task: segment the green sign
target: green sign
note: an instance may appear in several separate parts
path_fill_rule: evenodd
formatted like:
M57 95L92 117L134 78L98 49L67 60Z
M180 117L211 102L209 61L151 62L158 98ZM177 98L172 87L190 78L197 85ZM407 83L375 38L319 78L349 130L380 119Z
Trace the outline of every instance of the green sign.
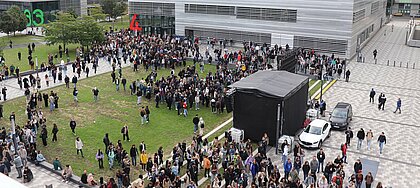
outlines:
M24 13L28 19L27 27L34 26L38 27L39 26L43 24L44 24L44 14L42 10L38 9L35 9L31 14L30 10L26 9L25 8ZM37 19L33 19L37 17L39 22L37 22Z

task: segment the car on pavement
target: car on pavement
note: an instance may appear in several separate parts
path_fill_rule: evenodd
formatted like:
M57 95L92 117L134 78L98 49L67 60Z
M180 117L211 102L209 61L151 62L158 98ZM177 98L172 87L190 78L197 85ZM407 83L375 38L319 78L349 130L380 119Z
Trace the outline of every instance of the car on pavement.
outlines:
M330 123L324 120L320 119L315 119L306 127L303 130L298 137L298 141L301 146L308 148L320 148L325 140L330 137L331 133L331 127Z
M352 108L351 104L342 102L339 102L330 114L329 120L333 129L343 130L347 130L348 127L351 120L352 120L353 114Z

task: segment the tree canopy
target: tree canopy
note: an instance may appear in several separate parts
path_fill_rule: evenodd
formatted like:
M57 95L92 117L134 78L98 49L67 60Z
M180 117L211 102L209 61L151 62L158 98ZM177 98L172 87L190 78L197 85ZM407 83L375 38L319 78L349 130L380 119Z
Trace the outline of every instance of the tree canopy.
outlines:
M63 43L65 49L66 44L74 43L78 43L83 46L89 46L93 43L97 42L98 44L104 40L104 36L103 29L92 17L86 16L79 18L74 18L71 14L67 13L61 13L57 16L57 20L46 25L45 32L46 36L45 40L51 44Z
M26 25L28 21L25 15L20 9L18 6L11 6L8 10L1 13L0 16L0 31L8 34L13 33L15 34L16 31L22 31L26 29Z
M120 0L101 0L100 3L102 7L103 11L108 17L113 19L113 23L118 16L122 16L127 10L128 5L124 1Z

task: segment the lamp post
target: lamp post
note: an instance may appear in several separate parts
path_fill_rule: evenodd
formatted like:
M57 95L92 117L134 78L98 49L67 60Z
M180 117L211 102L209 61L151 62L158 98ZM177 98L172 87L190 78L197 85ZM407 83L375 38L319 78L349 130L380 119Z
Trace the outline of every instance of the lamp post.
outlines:
M279 146L278 145L279 134L280 122L280 116L281 104L278 104L277 113L277 119L276 134L276 155L278 154L278 150Z
M12 135L12 139L15 153L16 153L18 149L17 144L16 136L15 125L15 114L16 113L12 112L9 118L11 123Z
M320 94L320 100L322 100L322 96L323 92L322 93L323 89L323 71L322 73L323 67L323 60L321 60L320 63L320 68L321 66L320 71L320 77L321 81Z

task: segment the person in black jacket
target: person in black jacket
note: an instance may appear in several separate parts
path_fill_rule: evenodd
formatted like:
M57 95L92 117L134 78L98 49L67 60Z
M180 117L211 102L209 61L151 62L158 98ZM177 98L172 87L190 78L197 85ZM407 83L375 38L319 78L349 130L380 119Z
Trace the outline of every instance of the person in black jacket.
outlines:
M358 140L357 149L359 150L362 146L363 141L365 137L365 133L362 127L358 132L357 135Z
M103 142L105 146L105 153L108 153L108 146L110 145L110 141L108 135L108 133L106 133L103 139Z
M380 153L381 155L383 150L384 144L386 144L386 137L383 131L380 136L378 138L379 145L380 151Z
M57 134L59 130L58 129L57 125L54 123L53 126L52 133L53 135L52 142L56 142L57 140Z
M360 160L361 159L357 159L357 160L354 165L354 173L356 174L361 172L363 167L362 168L362 164Z
M320 150L317 154L317 158L319 163L317 172L319 173L321 168L322 173L323 171L324 173L324 167L325 153L321 147Z
M349 147L350 146L351 140L353 137L353 130L352 132L351 127L348 127L348 130L345 131L346 137L346 143Z
M136 166L137 157L139 153L138 150L134 144L133 144L130 150L130 156L132 161L132 165L135 166Z
M193 119L194 129L194 133L195 135L198 129L198 127L199 119L198 114L196 114L196 115Z
M65 83L67 88L69 88L69 82L70 80L68 76L66 75L64 79Z
M373 88L372 88L369 95L370 98L369 101L370 102L374 103L374 98L376 94L376 93Z
M70 128L71 128L73 134L76 135L75 130L75 129L77 125L75 120L73 119L75 118L71 118L70 124Z
M72 79L72 82L75 89L76 87L76 86L78 79L75 74Z

